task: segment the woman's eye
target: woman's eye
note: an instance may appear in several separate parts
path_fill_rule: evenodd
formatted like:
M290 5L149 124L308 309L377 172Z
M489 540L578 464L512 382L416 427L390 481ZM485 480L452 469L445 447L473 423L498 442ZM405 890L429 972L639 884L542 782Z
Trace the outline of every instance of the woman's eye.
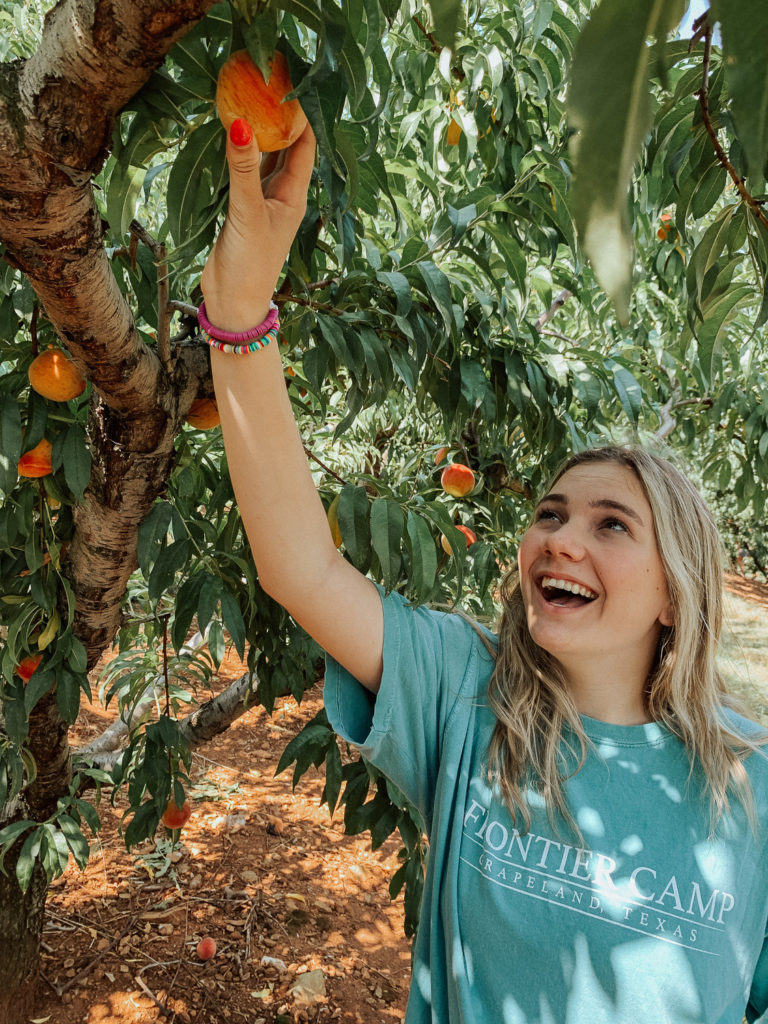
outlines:
M556 510L549 508L538 509L536 516L536 521L547 520L558 520L559 516Z
M628 529L626 525L622 520L615 518L611 518L604 521L603 526L605 528L619 532L628 532Z

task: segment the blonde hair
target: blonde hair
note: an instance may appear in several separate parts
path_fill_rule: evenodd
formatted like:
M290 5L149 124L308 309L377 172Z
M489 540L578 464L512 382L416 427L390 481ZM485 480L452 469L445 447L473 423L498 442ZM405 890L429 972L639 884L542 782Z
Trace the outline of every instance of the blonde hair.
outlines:
M567 460L552 479L550 486L571 468L591 462L615 462L634 472L652 509L657 545L667 579L674 624L662 629L658 652L646 685L648 717L666 727L684 743L690 761L689 786L696 773L710 802L710 835L714 835L719 821L730 811L730 795L738 796L754 831L757 827L752 793L743 760L768 740L745 737L729 722L726 707L744 713L744 707L727 693L715 660L722 622L723 547L714 519L697 489L670 461L640 447L612 445L580 452ZM530 809L525 793L528 786L544 799L550 823L556 829L555 810L581 840L581 833L565 801L563 782L582 767L590 745L558 661L532 641L516 568L502 580L498 654L489 689L489 701L497 720L488 751L488 777L497 785L516 822L521 817L525 832L530 829ZM575 737L578 750L563 735L567 724Z

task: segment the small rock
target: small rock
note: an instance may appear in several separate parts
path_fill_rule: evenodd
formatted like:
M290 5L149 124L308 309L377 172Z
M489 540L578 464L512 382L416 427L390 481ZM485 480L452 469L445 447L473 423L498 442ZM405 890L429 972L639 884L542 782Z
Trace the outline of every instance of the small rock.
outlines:
M323 971L319 968L299 975L289 991L295 1002L300 1005L313 1005L326 998L325 977Z
M243 881L247 883L256 882L259 877L258 873L250 870L244 870L240 872L240 876Z
M287 969L285 962L281 959L265 955L261 957L260 966L263 967L274 967L283 974Z

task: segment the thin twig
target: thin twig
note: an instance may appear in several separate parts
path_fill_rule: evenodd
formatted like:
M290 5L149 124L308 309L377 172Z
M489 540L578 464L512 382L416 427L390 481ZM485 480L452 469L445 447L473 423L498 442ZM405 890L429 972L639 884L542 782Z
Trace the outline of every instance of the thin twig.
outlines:
M727 171L743 200L765 229L768 230L768 220L761 208L761 202L755 199L747 189L742 178L731 163L721 145L711 119L709 107L709 93L708 88L712 38L712 26L707 23L703 36L704 40L704 54L702 68L702 84L698 94L702 115L703 122L713 144L717 158L721 164Z
M555 337L567 343L572 347L581 347L581 343L578 341L567 336L561 332L550 328L545 328L539 331L541 335L546 336Z
M179 313L186 317L190 317L197 320L198 311L198 307L175 299L170 299L168 305L171 310Z
M534 325L537 330L539 330L552 319L559 310L572 295L571 291L567 289L562 289L560 293L556 296L548 310L539 316Z

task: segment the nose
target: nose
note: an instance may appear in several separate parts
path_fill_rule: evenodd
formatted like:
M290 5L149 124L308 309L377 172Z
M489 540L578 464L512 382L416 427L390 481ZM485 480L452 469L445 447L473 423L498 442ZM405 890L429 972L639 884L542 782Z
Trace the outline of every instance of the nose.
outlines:
M578 526L572 519L561 525L557 529L546 536L544 543L545 550L548 554L574 561L579 561L584 557L585 547L583 538Z

